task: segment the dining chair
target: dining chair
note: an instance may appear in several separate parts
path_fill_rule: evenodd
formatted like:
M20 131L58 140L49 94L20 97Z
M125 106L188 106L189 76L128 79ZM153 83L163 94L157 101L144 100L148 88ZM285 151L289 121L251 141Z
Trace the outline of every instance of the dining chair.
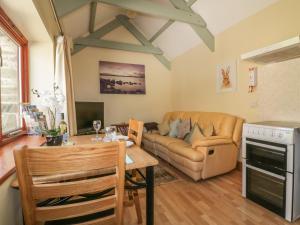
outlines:
M14 154L21 197L22 206L25 223L26 225L49 224L77 224L81 225L112 224L122 225L123 219L123 206L125 167L125 144L121 142L113 142L94 145L86 145L70 146L29 148L26 146L15 148ZM86 174L98 174L94 171L101 170L111 168L113 172L99 176L91 176Z
M141 146L142 138L143 129L144 123L145 122L133 119L130 119L129 122L128 133L128 137L135 142L136 145L140 147Z
M129 121L128 134L129 139L133 140L135 144L136 145L140 147L141 146L142 138L142 134L144 125L143 121L136 120L134 119L130 119ZM138 221L138 225L142 223L142 214L140 200L139 196L138 189L132 189L128 188L128 194L129 200L134 202L135 207ZM136 182L139 174L137 170L132 170L130 175L132 180ZM130 183L128 181L126 185L130 187Z

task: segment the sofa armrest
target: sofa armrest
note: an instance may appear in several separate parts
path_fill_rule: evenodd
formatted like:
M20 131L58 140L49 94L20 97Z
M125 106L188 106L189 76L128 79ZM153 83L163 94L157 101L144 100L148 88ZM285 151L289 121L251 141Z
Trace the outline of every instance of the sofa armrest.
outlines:
M197 140L192 143L192 148L195 149L198 147L206 147L219 145L228 144L234 143L233 142L232 138L227 137L223 136L211 136L206 138Z
M203 153L204 157L203 165L203 169L201 175L202 179L204 179L221 174L228 172L235 168L237 163L238 153L236 145L232 142L231 144L223 144L205 147L197 147L194 151L199 151Z

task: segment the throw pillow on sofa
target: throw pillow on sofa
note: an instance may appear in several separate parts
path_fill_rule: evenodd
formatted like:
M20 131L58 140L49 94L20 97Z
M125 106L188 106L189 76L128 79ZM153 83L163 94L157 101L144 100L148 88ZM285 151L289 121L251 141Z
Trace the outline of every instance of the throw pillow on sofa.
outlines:
M169 136L175 138L178 136L178 127L180 123L180 121L181 120L177 119L176 120L171 122L170 125L170 129Z
M198 124L196 123L195 123L192 130L189 135L185 138L185 141L189 143L190 144L191 144L197 140L205 138L205 137L202 132Z
M181 139L184 139L185 137L191 130L190 120L182 120L178 126L178 133L177 137Z
M199 126L203 135L206 137L214 136L213 135L214 131L214 127L212 123L208 123L210 124L201 125Z
M158 128L159 134L164 136L168 135L168 134L170 130L169 124L166 122L162 122L164 123L158 124Z

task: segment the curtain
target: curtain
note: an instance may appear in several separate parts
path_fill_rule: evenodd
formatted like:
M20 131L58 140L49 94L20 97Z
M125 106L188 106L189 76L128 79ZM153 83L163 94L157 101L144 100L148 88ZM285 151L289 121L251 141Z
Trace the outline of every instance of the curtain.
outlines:
M63 112L65 115L65 119L68 123L69 133L71 136L76 134L77 130L76 125L75 102L74 94L73 81L72 73L71 56L71 49L72 43L71 39L64 36L59 36L56 40L55 66L55 82L59 87L62 91L65 97L65 103L63 108Z

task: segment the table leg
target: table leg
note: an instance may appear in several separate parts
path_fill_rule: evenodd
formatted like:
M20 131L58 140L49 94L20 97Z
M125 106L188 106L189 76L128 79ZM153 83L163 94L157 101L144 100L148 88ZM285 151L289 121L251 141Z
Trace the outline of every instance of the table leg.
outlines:
M146 184L147 182L146 191L146 225L154 225L154 170L153 166L150 166L146 168Z

